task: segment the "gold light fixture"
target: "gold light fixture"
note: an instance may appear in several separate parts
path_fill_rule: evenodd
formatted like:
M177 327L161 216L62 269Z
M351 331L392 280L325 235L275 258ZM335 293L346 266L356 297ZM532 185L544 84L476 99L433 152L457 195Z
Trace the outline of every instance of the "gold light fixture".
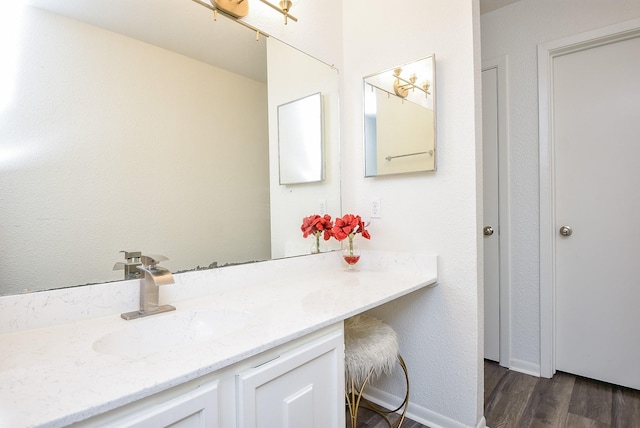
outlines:
M394 91L398 96L402 98L406 98L409 94L409 90L413 90L417 89L425 93L425 98L430 94L429 90L430 84L427 80L421 85L416 84L417 80L417 76L413 73L407 80L401 76L402 68L396 68L393 72L395 78L394 83Z
M292 1L288 0L281 0L279 3L279 7L271 3L267 0L260 0L265 4L269 6L273 9L284 15L284 24L287 25L288 19L290 19L296 22L298 21L297 18L288 13L292 6Z
M249 10L249 0L212 0L212 5L218 10L222 11L236 18L240 18L246 16Z
M201 0L191 0L194 2L204 7L213 11L214 20L217 20L217 15L219 13L256 32L256 41L258 41L261 34L265 36L269 35L238 18L245 16L248 12L248 0L210 0L211 4L208 4Z

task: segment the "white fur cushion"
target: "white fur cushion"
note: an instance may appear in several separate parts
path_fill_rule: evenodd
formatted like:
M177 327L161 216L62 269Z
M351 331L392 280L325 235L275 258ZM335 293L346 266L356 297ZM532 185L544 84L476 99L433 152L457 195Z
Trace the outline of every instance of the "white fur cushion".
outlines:
M345 335L345 369L347 379L353 378L358 386L362 383L373 367L374 376L378 376L382 373L390 374L395 367L399 350L398 339L394 330L388 325L370 315L360 314L344 321Z

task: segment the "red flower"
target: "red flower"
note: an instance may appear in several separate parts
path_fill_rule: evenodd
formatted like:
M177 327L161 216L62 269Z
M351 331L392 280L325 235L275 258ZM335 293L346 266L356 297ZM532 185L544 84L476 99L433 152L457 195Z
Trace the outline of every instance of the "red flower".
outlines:
M365 228L366 226L359 215L347 214L340 218L336 218L332 231L333 236L339 241L345 240L348 236L354 237L352 236L359 232L365 239L370 239L370 235Z
M301 230L303 233L303 237L306 238L310 235L316 235L324 232L324 240L330 239L333 225L331 221L331 216L325 214L324 216L314 215L309 216L304 218L302 223Z

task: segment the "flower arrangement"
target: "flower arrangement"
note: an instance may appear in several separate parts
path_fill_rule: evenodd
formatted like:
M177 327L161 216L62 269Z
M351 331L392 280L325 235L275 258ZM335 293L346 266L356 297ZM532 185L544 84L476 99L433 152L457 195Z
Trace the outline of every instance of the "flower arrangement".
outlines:
M320 253L320 236L324 234L324 240L329 240L332 235L333 224L331 220L331 216L327 215L321 216L315 214L308 217L303 218L303 222L301 226L301 230L303 233L303 237L306 238L312 234L315 238L315 242L312 248L313 253Z
M360 254L354 246L353 240L356 234L361 234L363 238L370 239L370 235L366 228L366 226L359 215L347 214L340 218L336 218L331 233L339 241L343 241L348 238L348 242L343 243L343 257L351 269L355 263L357 263L360 257Z
M359 215L347 214L341 218L336 218L335 223L331 231L332 235L340 242L348 237L351 241L356 234L359 233L366 239L370 239L370 235L365 228L366 226Z
M324 240L328 240L332 237L339 241L342 241L342 256L349 266L350 270L359 261L360 253L353 240L356 234L361 234L363 238L370 239L370 234L366 229L366 225L359 215L349 214L336 218L334 223L331 220L331 216L327 215L321 216L315 214L308 217L303 218L301 229L304 239L313 234L315 240L311 252L316 253L320 253L320 236L324 235Z

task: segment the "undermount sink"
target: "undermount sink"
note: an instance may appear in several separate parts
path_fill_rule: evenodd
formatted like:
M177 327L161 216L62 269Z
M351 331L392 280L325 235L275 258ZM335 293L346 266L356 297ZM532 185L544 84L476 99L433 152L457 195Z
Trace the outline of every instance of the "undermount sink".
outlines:
M177 347L198 343L224 336L237 331L244 327L247 322L247 312L234 310L205 310L183 311L177 311L129 321L121 328L105 335L93 342L93 349L99 353L134 357L143 356Z

